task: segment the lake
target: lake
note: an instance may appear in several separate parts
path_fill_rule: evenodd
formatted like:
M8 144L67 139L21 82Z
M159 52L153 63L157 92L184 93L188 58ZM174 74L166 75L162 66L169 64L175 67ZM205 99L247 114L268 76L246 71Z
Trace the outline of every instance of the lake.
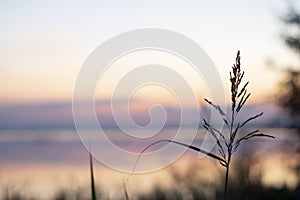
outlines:
M43 199L47 199L56 192L62 189L69 189L79 187L88 188L90 184L89 160L88 153L81 141L76 131L71 129L53 130L0 130L0 188L2 194L10 190L15 190L30 195L35 195ZM277 139L262 138L250 140L241 147L235 157L244 156L248 152L252 152L258 157L255 167L259 167L262 172L262 180L264 184L280 187L286 185L291 188L295 187L297 178L288 167L297 155L287 153L289 147L295 145L300 142L293 129L262 129L262 132L274 135ZM198 168L205 172L206 179L213 179L217 171L223 173L223 169L218 163L206 157L201 158L196 152L188 151L169 165L153 172L143 173L131 176L128 182L128 190L133 193L149 190L153 185L158 183L163 184L167 187L173 184L169 174L170 169L186 170L192 164L198 163L202 166ZM111 198L118 196L123 189L123 181L127 179L130 174L118 171L94 159L96 185ZM168 128L158 136L151 137L151 140L139 139L138 142L129 140L130 137L120 137L118 130L113 129L107 130L110 139L116 146L129 152L139 153L143 148L153 141L161 139L173 138L176 130L172 128ZM102 141L97 138L90 137L92 151L99 152L108 158L122 162L126 162L126 158L114 154ZM158 166L157 163L161 163L166 164L172 156L172 152L168 152L153 160L142 163L148 166ZM200 129L193 142L195 146L201 145L204 137L204 130ZM155 152L165 145L159 144L151 150ZM189 128L186 128L186 132L189 133ZM139 185L138 190L134 185ZM185 136L181 136L184 141ZM129 165L133 166L134 162Z

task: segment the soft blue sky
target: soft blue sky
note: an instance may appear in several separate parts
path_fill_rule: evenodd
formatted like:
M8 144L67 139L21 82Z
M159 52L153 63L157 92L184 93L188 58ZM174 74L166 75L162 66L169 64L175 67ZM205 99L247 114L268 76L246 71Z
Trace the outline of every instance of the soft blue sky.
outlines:
M215 63L227 87L228 69L233 63L237 49L241 49L242 57L242 63L247 75L247 79L251 80L251 89L253 93L254 99L261 99L273 92L278 80L278 74L273 73L264 67L266 59L273 57L281 63L285 63L291 56L291 52L284 48L280 38L282 27L278 21L278 17L287 6L286 1L277 0L251 1L161 1L154 0L149 1L31 1L0 1L0 77L1 81L0 90L0 102L31 102L71 100L75 79L82 64L89 54L100 44L111 37L123 32L135 29L148 27L169 29L186 35L201 45ZM297 60L291 60L292 64Z

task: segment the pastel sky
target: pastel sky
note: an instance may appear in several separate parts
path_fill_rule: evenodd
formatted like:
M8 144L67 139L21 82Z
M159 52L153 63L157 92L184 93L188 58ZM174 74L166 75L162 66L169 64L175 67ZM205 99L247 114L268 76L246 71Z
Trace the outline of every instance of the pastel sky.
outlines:
M252 95L250 101L239 115L241 121L264 111L260 120L249 123L249 127L289 127L287 115L271 100L283 75L266 67L266 61L271 58L282 67L300 64L295 55L283 45L281 34L285 29L278 19L288 7L286 0L254 0L250 1L232 0L221 1L211 0L94 0L0 0L0 151L1 181L2 185L13 186L12 189L27 189L32 186L34 192L38 191L47 196L51 188L50 181L54 182L55 190L63 188L76 180L76 172L85 182L88 168L82 169L80 163L87 163L87 154L75 132L74 113L72 109L72 99L75 82L82 65L95 48L112 37L124 32L142 28L156 28L172 30L186 36L199 44L213 61L219 73L226 91L231 90L228 79L231 67L235 60L237 50L241 51L243 69L246 71L245 79L250 80L249 89ZM144 142L169 137L162 132L155 131L165 120L165 126L170 128L168 133L173 136L179 126L195 128L194 121L198 120L200 128L203 123L202 118L210 115L210 107L203 107L203 97L211 98L204 82L188 70L185 62L169 55L148 51L125 57L114 63L110 74L103 78L102 88L98 87L95 94L96 98L95 108L97 119L102 128L107 128L109 139L116 138L123 146L126 151L135 146L128 143L125 139L129 136L138 136L140 146L144 149ZM181 102L169 91L156 85L148 85L133 92L129 102L121 96L115 100L117 109L112 111L109 98L112 94L112 86L122 75L124 68L143 63L146 59L168 64L181 71L181 75L186 75L193 90L197 92L200 108L191 107L191 99L187 97ZM276 157L268 169L266 182L283 181L296 178L277 167L285 161ZM108 172L100 168L98 179L109 188L120 188L114 182L122 183L127 177L116 175L116 171ZM84 128L89 128L90 118L95 113L89 112L90 105L83 101L76 105L85 124ZM127 158L114 154L101 145L105 142L97 146L108 156L122 161ZM12 185L23 177L27 179L19 188ZM283 136L274 142L274 147L284 142ZM123 131L128 127L132 129L129 135ZM270 147L264 145L269 159ZM300 2L295 0L293 4L300 8ZM59 180L64 180L65 175L66 184L59 184ZM90 139L89 131L82 135ZM141 183L151 179L143 177ZM224 109L231 110L228 103ZM165 106L163 111L158 103ZM185 111L180 110L183 103ZM228 91L226 99L230 100ZM181 92L186 93L184 87ZM160 180L163 176L158 174Z
M74 84L81 66L90 53L100 44L113 36L123 32L141 28L160 28L172 30L185 35L198 43L207 53L216 65L226 89L228 85L228 74L237 50L241 50L242 56L242 63L246 72L246 78L251 81L250 88L253 94L252 99L260 101L271 95L276 87L280 78L279 74L265 67L266 60L270 57L280 63L294 64L298 62L292 53L285 48L281 40L281 32L283 28L278 19L287 7L287 3L281 0L229 1L160 1L156 0L148 1L140 1L136 0L128 1L37 1L32 0L26 1L12 1L0 1L0 103L14 103L70 101L72 97Z

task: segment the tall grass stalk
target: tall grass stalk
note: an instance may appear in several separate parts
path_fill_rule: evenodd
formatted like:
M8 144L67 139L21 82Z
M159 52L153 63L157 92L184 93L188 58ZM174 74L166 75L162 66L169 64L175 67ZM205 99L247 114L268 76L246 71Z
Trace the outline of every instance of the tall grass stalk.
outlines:
M203 119L204 123L203 126L213 137L216 141L217 146L219 155L211 153L197 147L179 142L171 140L160 140L153 143L144 148L138 157L134 165L132 173L128 176L130 177L134 172L138 161L144 152L154 145L161 142L168 142L187 147L195 151L205 154L210 157L218 161L225 169L224 196L224 200L226 200L228 195L227 191L230 166L233 153L237 150L241 143L252 138L257 137L264 137L275 138L274 136L262 133L258 130L251 131L246 134L241 135L240 130L247 124L251 121L263 115L262 112L256 115L250 117L246 120L241 122L237 120L238 115L246 103L250 96L250 94L247 90L247 88L249 81L247 82L241 87L243 76L244 78L244 71L241 71L240 54L239 50L236 57L235 62L232 67L232 71L230 72L231 92L231 111L228 115L221 107L206 99L204 99L212 108L217 110L220 116L220 119L223 120L228 130L226 135L222 131L218 129L211 123Z
M257 130L252 131L244 135L240 136L239 131L243 127L249 122L263 115L263 112L260 113L254 116L249 117L248 119L242 122L236 122L236 119L239 113L240 112L250 96L250 93L247 91L248 81L240 88L244 75L244 71L241 71L240 54L238 50L236 58L235 63L232 67L232 71L230 72L231 92L231 119L228 118L228 114L227 116L218 104L217 106L207 99L204 100L215 109L217 109L224 122L229 128L229 138L225 138L225 135L211 124L204 119L204 127L215 139L217 143L219 153L226 161L226 166L221 163L226 169L224 189L224 200L226 200L227 196L228 180L230 167L232 154L234 153L242 142L255 137L268 137L273 138L275 137L267 134L261 133ZM225 153L223 148L227 148L227 156Z
M96 200L97 199L96 196L96 192L94 180L94 175L93 164L93 160L91 152L89 152L90 169L91 185L91 192L92 200Z

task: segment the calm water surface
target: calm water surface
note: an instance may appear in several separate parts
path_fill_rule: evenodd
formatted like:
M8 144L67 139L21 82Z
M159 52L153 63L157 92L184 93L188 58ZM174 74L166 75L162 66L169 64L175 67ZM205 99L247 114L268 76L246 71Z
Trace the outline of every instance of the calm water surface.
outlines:
M89 174L88 155L75 130L1 130L0 135L0 192L4 192L5 188L12 188L34 194L46 198L59 189L78 186L89 186ZM289 170L285 164L294 159L293 155L286 154L286 146L290 146L299 142L293 130L283 129L263 129L262 131L276 136L275 140L261 138L253 140L246 144L241 146L241 149L253 151L260 157L259 161L261 170L263 171L263 181L267 184L271 184L278 187L284 184L294 188L295 180L295 176ZM128 184L134 185L139 184L139 190L148 189L155 182L163 180L164 184L169 184L168 170L175 167L181 169L187 168L189 164L196 161L203 164L201 168L210 171L223 169L215 162L213 162L206 158L199 158L196 153L188 152L173 164L173 165L159 171L142 175L134 175ZM118 190L122 189L122 181L127 178L128 174L116 171L105 166L99 162L95 161L95 166L96 182L101 189L106 191L113 196ZM177 131L173 129L168 129L158 136L148 140L139 140L139 142L135 142L125 137L121 137L117 130L109 130L110 137L111 141L120 147L129 151L138 152L142 150L145 146L153 141L164 138L172 138ZM106 152L108 156L112 156L107 149L103 149L102 142L92 137L94 145ZM204 133L201 129L194 141L194 145L201 145ZM134 189L134 187L129 185L129 188ZM213 173L208 173L213 177ZM189 129L186 130L188 135Z

